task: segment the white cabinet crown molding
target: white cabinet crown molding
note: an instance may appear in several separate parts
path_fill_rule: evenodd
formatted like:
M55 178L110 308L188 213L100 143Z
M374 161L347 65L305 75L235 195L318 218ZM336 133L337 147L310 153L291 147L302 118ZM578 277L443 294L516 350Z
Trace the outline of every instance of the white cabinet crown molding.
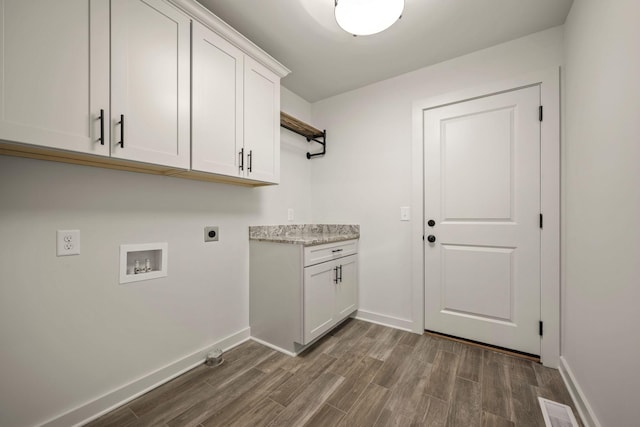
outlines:
M252 42L206 8L195 0L167 0L184 11L202 24L209 28L253 58L282 78L289 74L291 71L273 58Z

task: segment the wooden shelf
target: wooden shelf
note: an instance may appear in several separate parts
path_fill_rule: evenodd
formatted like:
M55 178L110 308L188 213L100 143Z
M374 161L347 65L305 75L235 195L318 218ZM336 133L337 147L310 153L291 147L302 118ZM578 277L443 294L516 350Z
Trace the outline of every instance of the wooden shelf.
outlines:
M323 149L322 152L312 154L308 152L306 157L309 159L320 156L324 156L326 153L326 130L322 131L295 118L281 111L280 116L281 120L280 121L281 126L306 138L308 142L312 141L322 145Z
M323 136L324 132L293 117L286 113L282 112L280 114L280 120L281 126L285 128L303 136L310 140Z

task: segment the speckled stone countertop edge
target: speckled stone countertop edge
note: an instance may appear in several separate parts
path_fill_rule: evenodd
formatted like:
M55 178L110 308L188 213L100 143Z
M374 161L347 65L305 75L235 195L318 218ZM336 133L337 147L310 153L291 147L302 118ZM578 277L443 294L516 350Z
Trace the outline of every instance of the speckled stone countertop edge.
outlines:
M251 238L252 241L258 241L275 243L294 244L300 244L306 246L314 246L328 243L332 243L350 240L359 239L359 234L351 234L347 235L323 236L318 235L314 237L313 235L294 237L277 237Z
M249 226L249 240L256 241L291 244L300 244L306 246L311 246L356 239L360 238L359 225L348 224L291 224L287 225Z

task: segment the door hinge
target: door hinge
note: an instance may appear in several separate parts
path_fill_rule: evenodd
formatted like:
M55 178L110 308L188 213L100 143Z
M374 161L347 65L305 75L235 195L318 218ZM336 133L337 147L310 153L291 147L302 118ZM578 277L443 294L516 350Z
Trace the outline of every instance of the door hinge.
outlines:
M543 336L543 321L539 321L539 335L542 336Z
M539 121L542 122L543 120L543 106L539 106Z
M539 215L539 225L540 229L543 229L543 215L541 212Z

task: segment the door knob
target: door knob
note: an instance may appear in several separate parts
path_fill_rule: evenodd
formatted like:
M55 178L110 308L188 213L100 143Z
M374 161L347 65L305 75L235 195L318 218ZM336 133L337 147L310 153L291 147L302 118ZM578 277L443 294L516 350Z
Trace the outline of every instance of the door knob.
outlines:
M433 243L436 241L436 237L433 235L429 235L427 238L428 242Z
M427 223L429 227L434 227L436 223L435 222L433 219L429 219Z

